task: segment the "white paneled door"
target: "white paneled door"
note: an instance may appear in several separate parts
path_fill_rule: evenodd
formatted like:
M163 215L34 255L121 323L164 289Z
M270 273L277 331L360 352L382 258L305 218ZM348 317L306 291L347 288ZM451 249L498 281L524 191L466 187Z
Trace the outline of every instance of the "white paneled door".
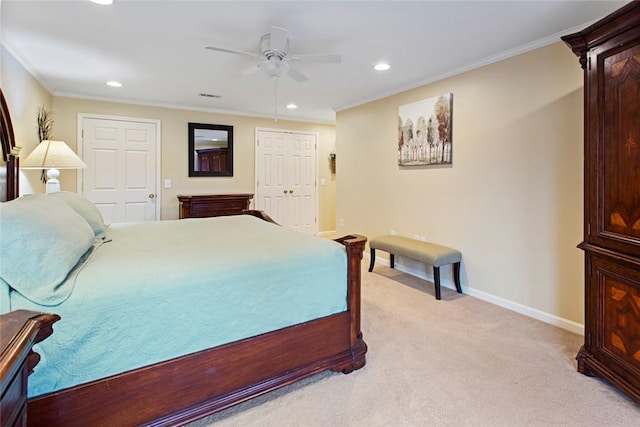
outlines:
M157 189L159 162L159 121L79 115L79 153L89 167L80 171L79 186L82 194L96 205L102 214L106 223L153 221L159 219L159 202Z
M285 131L277 131L258 129L256 145L256 192L255 201L257 209L263 210L282 226L313 234L317 234L317 200L316 171L317 135Z

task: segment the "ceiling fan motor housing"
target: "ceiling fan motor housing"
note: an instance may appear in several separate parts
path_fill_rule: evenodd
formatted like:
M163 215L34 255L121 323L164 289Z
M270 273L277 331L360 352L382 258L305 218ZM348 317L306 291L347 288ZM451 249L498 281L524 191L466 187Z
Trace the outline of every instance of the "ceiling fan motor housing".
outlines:
M266 58L270 60L275 56L278 60L282 60L287 55L289 48L289 39L286 40L283 46L282 50L271 49L271 34L267 33L262 36L260 40L260 49L262 53Z

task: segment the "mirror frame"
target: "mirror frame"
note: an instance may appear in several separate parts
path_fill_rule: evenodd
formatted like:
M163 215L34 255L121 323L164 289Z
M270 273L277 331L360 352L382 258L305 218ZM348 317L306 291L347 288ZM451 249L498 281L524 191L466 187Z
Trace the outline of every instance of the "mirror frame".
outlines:
M189 177L210 177L233 176L233 126L227 125L193 123L189 122L188 125L188 153ZM227 153L226 170L218 171L201 171L195 170L195 135L196 131L201 129L209 130L226 131L227 133Z

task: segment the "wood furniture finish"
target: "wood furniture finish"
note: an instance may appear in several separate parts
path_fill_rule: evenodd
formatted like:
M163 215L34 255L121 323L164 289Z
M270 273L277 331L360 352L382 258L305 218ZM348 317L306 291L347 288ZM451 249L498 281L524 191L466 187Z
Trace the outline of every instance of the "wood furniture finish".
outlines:
M199 162L199 171L204 172L221 172L226 169L228 154L228 148L212 148L208 149L196 150Z
M406 237L391 235L374 237L369 243L370 249L370 261L369 272L372 272L375 264L375 253L376 249L387 251L390 255L390 267L394 269L395 263L395 255L402 256L425 263L433 266L435 296L437 300L441 300L440 266L449 264L453 265L454 280L457 292L462 293L460 282L460 267L462 255L461 252L455 249L431 243L420 241Z
M39 361L41 357L32 350L33 345L43 340L53 333L52 324L60 319L58 315L45 314L24 310L19 310L0 316L0 426L27 426L27 378Z
M180 204L179 215L179 219L201 217L211 217L242 214L244 210L248 209L254 194L218 194L216 195L177 195Z
M605 378L640 404L640 2L634 1L582 31L562 38L578 57L584 72L584 241L578 246L585 251L585 342L577 356L579 372Z

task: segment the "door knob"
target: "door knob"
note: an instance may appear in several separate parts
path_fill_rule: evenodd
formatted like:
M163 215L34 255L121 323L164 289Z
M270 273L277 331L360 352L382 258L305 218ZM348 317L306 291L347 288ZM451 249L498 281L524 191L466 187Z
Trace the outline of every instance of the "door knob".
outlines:
M151 199L155 198L155 194L154 193L150 193L148 197Z

